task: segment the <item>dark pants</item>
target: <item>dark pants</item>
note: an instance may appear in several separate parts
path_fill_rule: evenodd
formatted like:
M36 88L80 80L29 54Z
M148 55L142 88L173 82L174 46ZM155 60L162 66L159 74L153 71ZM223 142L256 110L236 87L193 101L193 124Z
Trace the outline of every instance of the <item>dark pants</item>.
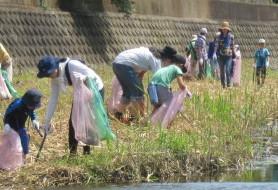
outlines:
M218 61L220 68L220 74L221 84L224 89L226 86L229 87L231 86L231 73L232 61L232 57L230 56L219 56Z
M266 77L266 67L257 67L256 69L256 73L257 83L258 85L263 84L264 84L264 81Z
M71 112L69 122L69 149L71 154L76 154L77 152L77 148L78 142L75 138L75 133L74 128L72 122L72 109L71 107ZM90 147L91 146L87 145L83 147L83 154L90 154ZM104 101L104 88L100 90L99 91L99 92L103 99Z

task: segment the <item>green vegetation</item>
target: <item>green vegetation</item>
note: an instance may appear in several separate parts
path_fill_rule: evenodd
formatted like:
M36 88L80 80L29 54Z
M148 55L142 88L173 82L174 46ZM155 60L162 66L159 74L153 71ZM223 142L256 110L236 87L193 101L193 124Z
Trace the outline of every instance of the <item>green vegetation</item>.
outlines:
M263 126L267 121L278 117L278 71L269 71L265 86L258 87L252 83L252 74L251 61L245 59L243 67L242 85L240 87L223 90L219 81L210 80L200 81L190 81L186 83L193 94L193 98L185 101L183 111L177 117L169 129L163 129L157 126L151 126L147 123L127 126L111 118L111 128L116 133L118 138L117 142L104 143L99 147L95 147L91 155L85 156L69 157L67 150L67 124L71 105L70 90L61 96L54 119L55 131L47 139L39 161L34 163L34 157L37 152L41 139L35 132L30 129L31 135L31 152L28 159L28 164L21 169L8 176L4 171L0 173L0 184L5 187L12 183L28 186L42 187L83 183L115 183L148 181L169 179L174 176L186 176L187 180L193 175L200 175L207 172L213 173L233 167L239 168L244 166L247 161L251 159L254 153L253 144L256 143L252 137L253 132ZM35 71L15 77L14 83L16 88L22 95L27 88L35 87L41 90L46 97L42 107L39 111L40 118L43 118L49 93L49 82L46 78L39 80L35 78ZM112 70L107 65L103 66L94 65L93 69L97 71L103 79L105 84L107 101L111 93ZM2 114L10 101L1 101L0 113ZM152 111L149 105L148 110Z
M112 4L114 4L118 7L119 11L127 14L131 14L133 10L133 6L132 8L134 2L131 0L111 0Z

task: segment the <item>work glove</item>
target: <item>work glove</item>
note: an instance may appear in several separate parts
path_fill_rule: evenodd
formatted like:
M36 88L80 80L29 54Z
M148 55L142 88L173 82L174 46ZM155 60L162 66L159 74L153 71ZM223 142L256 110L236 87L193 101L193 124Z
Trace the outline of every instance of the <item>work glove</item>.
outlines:
M86 79L88 77L82 74L77 72L73 72L74 77L75 77L78 84L82 84Z
M213 55L213 60L217 60L217 56L215 52Z
M34 128L34 129L39 130L40 128L39 121L35 120L34 121L33 119L32 124Z

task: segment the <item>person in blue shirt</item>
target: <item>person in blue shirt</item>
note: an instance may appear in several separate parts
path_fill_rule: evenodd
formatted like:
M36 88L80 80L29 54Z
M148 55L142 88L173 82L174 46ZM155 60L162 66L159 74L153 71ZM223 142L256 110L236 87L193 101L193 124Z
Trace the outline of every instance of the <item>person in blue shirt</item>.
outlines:
M4 121L5 128L10 128L17 132L20 138L23 151L23 160L25 160L26 156L29 152L29 137L26 130L25 125L27 118L29 117L31 118L33 127L37 130L39 130L39 123L37 119L37 117L34 110L41 106L41 99L42 95L38 90L34 89L31 89L26 91L24 95L20 98L15 99L7 108L5 113L3 123Z
M254 65L256 69L256 74L257 84L259 85L263 85L265 80L266 74L266 68L269 61L270 52L269 51L266 47L265 49L265 40L263 39L259 39L258 44L259 44L259 48L256 50L255 57L255 63Z

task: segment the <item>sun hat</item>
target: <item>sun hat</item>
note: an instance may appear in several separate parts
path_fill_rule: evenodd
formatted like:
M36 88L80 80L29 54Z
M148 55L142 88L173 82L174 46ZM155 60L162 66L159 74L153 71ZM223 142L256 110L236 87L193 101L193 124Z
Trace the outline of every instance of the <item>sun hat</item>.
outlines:
M225 21L224 20L221 24L220 28L219 29L221 30L226 29L230 31L231 31L231 30L229 26L229 22Z
M201 28L200 30L200 34L207 34L208 33L207 28Z
M56 69L58 68L60 60L61 60L60 58L52 56L44 56L39 62L37 66L37 67L39 71L37 75L38 78L49 77L55 70Z
M22 95L22 100L24 104L30 107L31 107L35 108L40 106L41 102L41 100L42 94L36 89L35 88L27 90L23 96Z
M259 39L258 43L261 44L265 44L265 39L261 39L263 38Z

